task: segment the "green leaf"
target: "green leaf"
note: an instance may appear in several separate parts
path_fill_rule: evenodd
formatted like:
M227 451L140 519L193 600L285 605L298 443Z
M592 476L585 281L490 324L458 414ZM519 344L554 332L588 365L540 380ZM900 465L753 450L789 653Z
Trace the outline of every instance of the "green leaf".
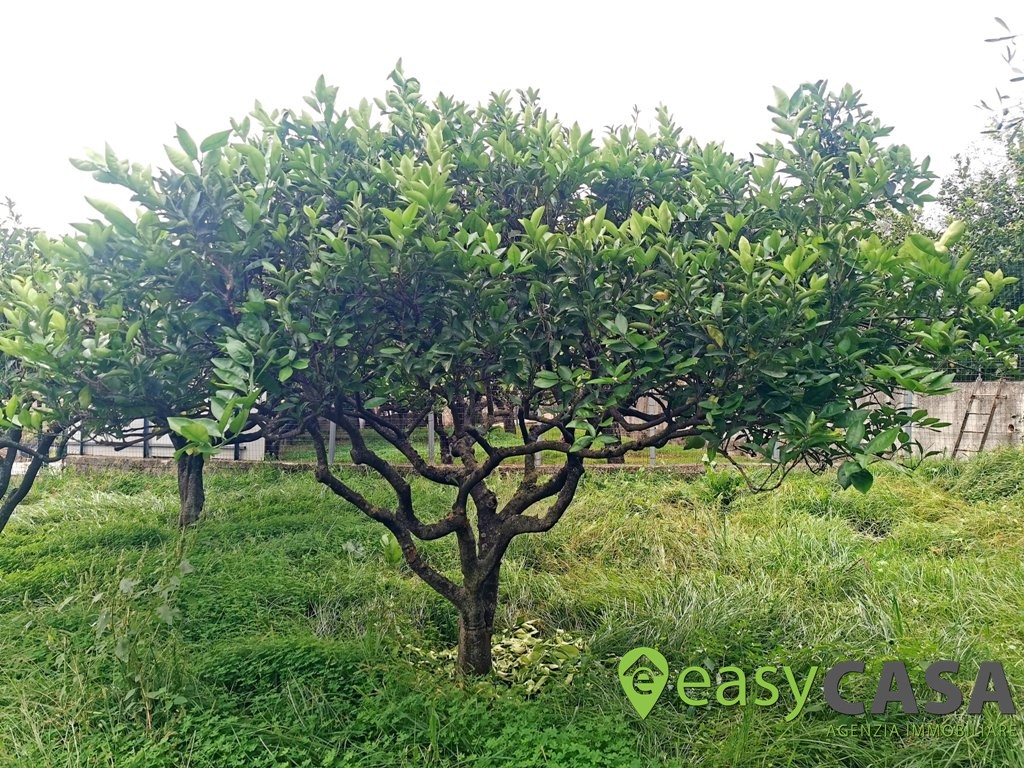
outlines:
M86 201L95 209L104 215L117 230L129 235L136 235L136 228L134 222L117 207L111 203L86 196Z
M959 241L966 231L966 226L964 222L960 220L954 220L947 228L938 242L941 245L948 246L953 245Z
M873 476L871 472L854 461L846 461L840 467L837 475L837 479L841 487L845 489L852 485L858 491L865 493L870 489L873 483Z
M862 414L860 418L854 421L847 427L846 431L845 440L846 444L852 448L858 447L864 439L866 432L865 418L867 414Z
M236 435L242 432L245 428L250 416L250 407L242 406L232 418L226 434L232 435Z
M739 250L733 252L734 257L736 258L745 274L751 275L754 268L754 259L752 255L749 242L745 236L741 236L739 240Z
M195 141L187 131L181 125L176 125L176 133L179 143L189 158L194 161L198 159L198 153Z
M232 130L229 129L212 134L204 139L200 145L200 149L204 154L213 150L225 147L228 143Z
M864 449L866 453L875 454L883 453L891 448L902 431L902 427L892 427L875 436L867 445Z
M239 152L245 156L247 162L247 166L255 179L259 183L265 182L267 178L266 169L266 161L261 151L257 148L248 144L237 144L236 147Z
M183 417L170 417L168 420L168 427L173 431L189 440L190 442L201 445L208 445L210 442L210 436L205 426L200 422L196 420Z
M130 345L141 329L143 322L142 318L131 324L125 334L125 344Z
M583 435L576 439L570 448L570 452L576 452L587 449L594 442L594 437L590 435Z
M173 166L187 175L195 175L195 168L191 160L187 154L176 148L169 145L165 145L165 151Z
M934 242L929 238L923 235L915 233L910 235L909 238L910 242L918 249L932 256L939 257L940 255L936 250Z
M544 389L552 387L559 383L559 378L557 373L552 371L542 370L536 376L533 385L540 389Z
M225 343L225 349L230 358L237 363L246 367L252 365L253 361L253 357L245 343L238 339L234 338L229 338Z

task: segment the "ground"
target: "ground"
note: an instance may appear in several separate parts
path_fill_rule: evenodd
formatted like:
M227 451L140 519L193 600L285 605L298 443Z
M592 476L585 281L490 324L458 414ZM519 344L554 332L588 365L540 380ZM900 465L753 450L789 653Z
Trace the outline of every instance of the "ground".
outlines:
M517 541L503 571L496 658L501 676L485 682L459 682L450 673L457 618L452 608L409 573L381 529L319 487L308 474L214 472L209 476L207 517L183 538L176 531L176 490L172 476L73 473L45 478L0 539L0 765L5 766L819 766L1024 766L1021 717L1003 718L989 705L980 730L951 735L912 727L932 723L974 728L978 720L961 711L950 718L901 715L842 719L825 706L818 689L798 718L786 722L787 707L684 707L673 686L682 667L789 665L798 670L858 658L876 673L886 659L904 659L925 700L921 665L943 658L960 660L966 673L956 681L968 689L980 660L1002 661L1019 707L1024 702L1024 453L1000 452L967 462L929 464L911 475L886 470L868 495L840 490L831 476L794 475L778 492L756 496L739 493L727 474L694 479L647 471L587 477L571 512L551 533ZM618 685L618 657L643 644L666 656L674 679L646 720L638 718ZM414 490L424 504L442 509L446 493L421 484ZM349 478L382 503L388 492L368 476ZM453 554L443 541L429 550L438 563L454 568ZM869 700L874 687L857 680L849 695Z

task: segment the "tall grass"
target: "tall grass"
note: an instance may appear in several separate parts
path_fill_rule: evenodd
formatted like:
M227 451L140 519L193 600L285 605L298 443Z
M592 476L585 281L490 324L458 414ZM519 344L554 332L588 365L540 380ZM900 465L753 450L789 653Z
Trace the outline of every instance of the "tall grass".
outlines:
M638 719L620 690L615 668L620 654L640 644L658 647L673 668L789 664L796 670L859 658L876 674L885 660L904 659L923 699L923 665L943 657L961 660L966 689L980 660L1002 660L1019 705L1024 705L1024 454L1003 451L959 464L932 463L914 474L885 473L868 496L840 490L832 477L796 475L775 493L752 496L713 476L691 480L656 472L587 476L567 517L549 534L518 539L505 559L498 623L503 679L461 682L451 675L450 651L456 640L455 611L392 558L380 529L305 476L259 469L247 474L211 472L205 520L184 535L177 534L174 478L131 474L68 474L44 478L0 540L0 766L1012 766L1024 764L1021 729L952 736L912 733L906 726L936 719L890 712L866 721L897 726L895 735L842 734L818 692L799 719L785 722L785 707L685 707L670 685L647 720ZM418 483L414 491L427 517L443 515L449 492ZM366 475L348 478L375 501L388 504L390 491ZM441 568L457 572L450 543L436 542L427 553ZM850 695L871 698L870 674L849 686ZM962 711L944 723L974 724ZM988 711L985 724L1002 724Z

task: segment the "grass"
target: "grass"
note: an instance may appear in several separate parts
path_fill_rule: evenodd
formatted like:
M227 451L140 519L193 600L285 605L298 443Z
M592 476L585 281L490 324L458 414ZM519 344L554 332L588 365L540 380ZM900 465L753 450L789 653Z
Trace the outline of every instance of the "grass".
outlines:
M0 766L884 766L1022 766L1024 745L1018 717L1001 719L990 705L981 720L990 731L919 732L909 724L974 725L965 710L944 719L898 713L844 720L824 706L818 689L800 718L785 722L786 707L685 707L670 686L645 721L630 709L615 675L618 656L638 645L653 645L667 657L674 675L688 664L747 668L787 663L797 670L860 658L876 676L884 660L903 659L924 700L922 665L943 658L960 660L967 689L981 660L1002 660L1019 706L1024 702L1024 453L991 453L968 462L929 464L911 475L884 471L866 497L838 489L832 476L795 475L771 495L729 497L735 485L718 474L692 480L657 472L588 476L565 520L547 535L517 539L505 560L498 622L500 679L462 683L451 676L450 651L457 637L454 611L397 562L379 528L302 474L214 472L208 476L208 509L200 526L182 536L174 530L176 490L172 476L70 473L44 478L0 538ZM420 483L414 490L427 514L442 514L448 494ZM368 476L349 477L364 494L386 504L389 492ZM456 568L452 547L441 541L427 548L441 568ZM843 733L840 726L867 722L892 726L896 731ZM849 695L870 701L869 674L849 685Z

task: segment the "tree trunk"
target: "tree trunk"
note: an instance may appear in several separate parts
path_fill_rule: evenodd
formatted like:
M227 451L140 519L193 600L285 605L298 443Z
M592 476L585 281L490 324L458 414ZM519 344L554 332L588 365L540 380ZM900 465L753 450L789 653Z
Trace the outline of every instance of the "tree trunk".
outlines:
M512 405L508 405L503 415L503 427L505 432L511 434L516 434L518 430L517 427L514 408Z
M497 604L500 567L496 567L492 573L483 581L460 610L458 655L457 664L459 671L465 675L488 675L492 669L492 647L494 627L494 620Z
M452 440L443 425L440 429L436 429L435 433L438 439L440 457L442 465L453 465L454 459L452 449Z
M204 455L182 455L177 461L177 473L180 504L179 527L183 529L197 522L204 507L205 499L203 477Z
M621 442L621 429L615 424L614 424L602 429L602 434L613 436L620 439L615 442ZM607 458L607 464L626 464L625 456L613 456Z
M47 462L38 456L32 456L28 466L14 490L8 493L13 473L13 468L19 454L14 444L21 444L22 432L21 427L10 427L5 438L13 444L8 446L0 462L0 532L2 532L16 508L25 498L33 485L39 471ZM39 439L34 447L38 454L48 456L56 435L45 435Z

